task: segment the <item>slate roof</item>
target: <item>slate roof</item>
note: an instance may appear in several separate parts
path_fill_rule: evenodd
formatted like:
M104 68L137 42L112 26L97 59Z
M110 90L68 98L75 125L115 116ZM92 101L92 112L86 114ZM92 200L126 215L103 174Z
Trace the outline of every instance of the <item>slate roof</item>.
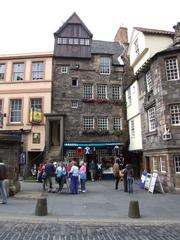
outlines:
M152 34L167 35L172 35L172 37L175 33L172 31L160 30L156 29L152 29L140 27L134 27L135 30L148 34Z
M98 40L92 40L91 51L92 54L96 54L109 55L113 55L113 64L116 65L120 65L119 60L118 62L118 57L121 56L124 50L124 47L117 42L102 41Z

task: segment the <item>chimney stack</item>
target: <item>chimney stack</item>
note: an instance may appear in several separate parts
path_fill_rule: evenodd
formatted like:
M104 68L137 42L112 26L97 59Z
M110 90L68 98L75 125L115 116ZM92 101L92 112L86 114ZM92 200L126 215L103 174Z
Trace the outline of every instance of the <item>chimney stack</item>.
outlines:
M180 22L178 22L177 25L176 25L173 27L175 31L174 40L174 45L179 44L180 44Z
M120 27L117 33L116 32L116 37L115 35L114 41L119 42L123 44L128 44L128 29L125 27Z

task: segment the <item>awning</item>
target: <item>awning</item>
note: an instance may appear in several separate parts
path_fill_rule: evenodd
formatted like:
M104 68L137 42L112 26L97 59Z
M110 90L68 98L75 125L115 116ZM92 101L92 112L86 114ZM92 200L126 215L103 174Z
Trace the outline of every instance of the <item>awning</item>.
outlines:
M64 147L102 147L113 146L117 146L124 145L123 143L115 142L64 142Z

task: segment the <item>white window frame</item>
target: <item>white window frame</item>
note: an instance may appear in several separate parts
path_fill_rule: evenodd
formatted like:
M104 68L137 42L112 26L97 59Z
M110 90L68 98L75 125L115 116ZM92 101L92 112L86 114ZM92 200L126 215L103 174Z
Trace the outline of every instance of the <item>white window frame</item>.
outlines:
M40 80L44 79L44 63L43 61L39 61L37 62L32 62L32 80Z
M122 118L120 117L114 117L113 120L113 130L122 130Z
M93 130L94 128L94 117L92 116L84 116L83 119L83 129L86 130Z
M131 88L130 86L127 90L127 106L131 105L132 103L131 89Z
M155 111L155 107L151 107L153 108L148 109L148 118L149 132L152 132L156 130L156 120Z
M147 92L149 92L153 89L152 80L152 76L150 70L146 73L146 80Z
M97 87L97 98L100 99L107 99L107 85L103 84L98 84Z
M93 99L93 85L91 84L84 84L83 87L83 98L86 99Z
M108 130L108 117L104 116L99 116L97 119L97 126L98 130Z
M100 57L100 74L109 75L110 75L111 71L111 58L109 57Z
M10 123L21 123L22 119L22 99L10 99Z
M135 135L135 123L133 118L131 121L130 119L130 129L131 137L133 137L134 139Z
M30 101L30 112L31 110L36 111L42 111L42 98L31 98Z
M173 57L175 58L170 58L165 60L166 76L168 81L171 81L180 80L179 76L179 72L177 58Z
M112 88L112 99L115 100L120 100L121 98L121 86L117 85L113 85Z
M25 64L21 62L19 63L13 63L13 71L12 80L15 81L20 81L24 80L24 66Z
M171 121L171 125L175 126L179 126L180 124L180 104L173 104L175 105L170 105L170 109Z
M64 66L61 66L60 70L62 74L67 74L68 72L68 66L62 65Z
M158 158L159 157L155 156L153 157L152 158L152 167L154 172L158 172Z
M72 100L71 103L71 107L74 108L78 108L78 101L76 100Z
M176 173L180 174L180 155L176 155L178 156L174 156L174 163L175 173Z
M5 70L6 66L5 63L0 63L0 81L6 80L5 79Z
M166 172L166 163L167 159L166 161L166 156L160 156L160 171L164 173Z

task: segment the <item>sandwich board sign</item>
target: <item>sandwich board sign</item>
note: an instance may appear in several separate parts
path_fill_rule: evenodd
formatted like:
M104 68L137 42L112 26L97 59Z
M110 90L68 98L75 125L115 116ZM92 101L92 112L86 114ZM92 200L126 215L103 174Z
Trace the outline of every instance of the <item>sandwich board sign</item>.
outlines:
M160 179L158 175L159 174L154 172L152 175L149 187L148 191L152 193L154 192L155 186L158 179L160 186L162 192L164 193L164 192Z

